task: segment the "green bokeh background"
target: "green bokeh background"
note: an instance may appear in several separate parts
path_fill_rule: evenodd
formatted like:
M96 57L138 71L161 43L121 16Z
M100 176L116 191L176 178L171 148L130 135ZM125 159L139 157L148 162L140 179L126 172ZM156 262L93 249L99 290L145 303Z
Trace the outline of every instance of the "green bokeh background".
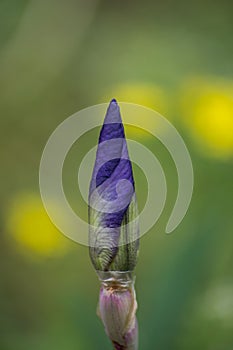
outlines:
M12 201L21 193L32 193L39 198L38 175L41 153L49 136L59 123L78 110L91 105L108 101L119 85L155 86L164 91L166 116L176 126L188 146L194 166L195 182L193 198L189 211L181 224L172 235L165 235L165 226L176 197L177 176L172 160L163 146L149 135L142 136L134 130L134 135L158 156L166 174L168 185L168 196L165 210L159 221L141 241L140 256L137 268L136 290L139 307L137 312L140 330L140 349L179 350L231 350L233 346L233 266L232 171L232 157L218 157L205 150L203 140L194 139L184 122L193 107L191 102L186 115L180 106L186 92L183 86L191 77L208 77L232 83L233 61L233 27L232 16L233 6L231 1L159 1L47 0L0 0L0 111L1 131L0 250L0 350L55 350L110 349L111 345L96 314L99 285L88 255L88 249L66 239L62 239L67 248L63 254L58 254L55 249L49 254L37 253L16 240L14 233L8 227ZM82 157L97 141L99 130L95 129L86 135L73 147L65 165L64 181L67 193L74 208L86 218L86 208L77 190L75 172ZM146 199L146 180L142 172L135 166L135 174L140 209ZM140 103L140 92L131 102Z

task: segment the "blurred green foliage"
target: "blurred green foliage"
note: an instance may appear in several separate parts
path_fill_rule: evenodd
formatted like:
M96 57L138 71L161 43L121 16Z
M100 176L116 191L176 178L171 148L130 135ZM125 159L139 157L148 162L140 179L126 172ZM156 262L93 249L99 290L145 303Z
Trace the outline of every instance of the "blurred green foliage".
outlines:
M214 130L211 119L207 122L203 113L204 123L196 129L192 119L197 103L192 94L187 99L190 79L197 77L211 82L220 81L216 101L223 90L220 86L232 84L233 52L232 40L233 32L232 14L233 6L231 1L145 1L69 0L0 0L0 84L1 134L0 241L1 276L0 297L0 350L42 350L107 349L111 346L95 313L99 286L88 256L88 250L62 237L66 249L58 254L57 245L49 244L55 249L37 251L34 247L38 237L38 215L44 220L44 215L31 204L35 218L30 213L30 226L23 202L15 209L12 204L31 193L39 199L38 170L42 150L50 134L61 121L82 108L118 97L138 103L143 103L160 111L178 128L189 148L194 165L195 185L192 203L185 219L172 235L166 236L164 232L165 224L175 200L177 180L175 168L167 151L152 136L134 133L136 139L142 140L161 160L168 182L168 197L165 211L159 221L141 241L136 284L139 305L140 349L179 350L231 350L233 346L233 267L232 170L232 141L228 132L233 125L232 99L222 99L218 122ZM85 152L95 145L99 130L93 130L75 144L65 166L64 180L68 197L76 210L86 217L86 208L77 191L72 191L76 184L75 171ZM140 208L145 203L147 184L142 172L135 167ZM37 243L43 247L46 243L42 236ZM147 91L161 91L154 98ZM50 226L45 223L44 232L50 233ZM215 152L224 142L223 152ZM208 111L208 102L201 110ZM182 108L185 97L187 109ZM205 132L208 140L205 144Z

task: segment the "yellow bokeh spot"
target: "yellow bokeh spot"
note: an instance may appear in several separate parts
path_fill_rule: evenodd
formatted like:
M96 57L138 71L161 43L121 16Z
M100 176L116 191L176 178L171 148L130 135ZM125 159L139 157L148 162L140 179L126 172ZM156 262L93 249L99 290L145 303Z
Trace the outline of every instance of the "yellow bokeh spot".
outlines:
M233 154L233 82L229 82L224 80L216 81L207 81L203 79L199 79L193 81L186 85L184 92L181 97L183 99L182 103L183 107L183 119L203 152L211 156L223 158L230 158Z
M68 245L68 241L53 224L50 220L42 204L40 197L32 194L23 194L14 199L7 214L7 229L21 247L29 251L38 255L49 256L63 253L67 251Z
M114 87L105 95L103 99L105 102L110 100L115 97L118 102L124 102L138 104L154 110L161 114L167 113L167 107L168 107L166 95L164 91L158 86L152 84L134 83L124 83L126 84L121 84ZM156 129L156 121L152 122L152 119L146 116L141 114L141 109L137 112L136 108L135 111L134 118L135 124L142 121L144 126L152 131ZM148 133L136 127L130 127L126 125L125 126L127 137L133 137L137 136L142 137L147 137Z

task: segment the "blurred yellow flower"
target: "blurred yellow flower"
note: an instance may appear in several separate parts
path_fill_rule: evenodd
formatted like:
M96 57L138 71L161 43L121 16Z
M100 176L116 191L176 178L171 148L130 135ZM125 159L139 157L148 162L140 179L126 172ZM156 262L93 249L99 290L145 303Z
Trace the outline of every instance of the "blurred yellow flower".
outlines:
M50 220L42 204L40 197L33 194L23 194L16 197L13 201L7 215L7 229L24 250L27 250L38 255L45 256L49 256L64 253L67 251L68 245L68 240L64 238L58 229L53 224Z
M233 82L220 79L214 80L195 79L187 84L181 96L182 102L182 117L191 132L192 135L197 142L203 152L211 156L223 158L228 158L233 155Z
M118 102L124 102L138 104L152 109L156 111L161 114L165 113L166 115L168 105L166 95L164 91L158 86L152 84L140 83L124 83L126 84L121 84L114 87L105 95L103 100L106 102L112 99L112 98L116 98ZM141 114L141 110L137 113L136 109L134 117L135 123L142 120L144 125L152 130L156 129L156 122L152 123L151 118L147 118L147 116ZM130 127L125 125L127 136L133 136L145 137L149 135L141 129L134 127Z

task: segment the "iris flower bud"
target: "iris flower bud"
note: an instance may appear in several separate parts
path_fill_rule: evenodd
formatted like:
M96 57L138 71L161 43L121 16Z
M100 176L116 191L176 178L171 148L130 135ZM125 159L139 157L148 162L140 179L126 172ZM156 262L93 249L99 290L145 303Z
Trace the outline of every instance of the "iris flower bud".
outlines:
M137 349L138 343L138 331L137 320L135 316L137 305L134 287L134 282L131 273L125 272L122 273L118 272L99 272L99 277L102 283L100 293L98 313L104 325L106 333L111 340L116 350L117 349Z
M101 281L101 287L99 303L99 315L104 325L106 332L116 349L137 349L137 321L135 315L137 305L135 295L132 273L136 265L139 246L139 238L138 211L132 167L128 152L123 125L117 100L112 100L108 108L100 134L95 163L89 191L89 248L90 256L95 269Z

